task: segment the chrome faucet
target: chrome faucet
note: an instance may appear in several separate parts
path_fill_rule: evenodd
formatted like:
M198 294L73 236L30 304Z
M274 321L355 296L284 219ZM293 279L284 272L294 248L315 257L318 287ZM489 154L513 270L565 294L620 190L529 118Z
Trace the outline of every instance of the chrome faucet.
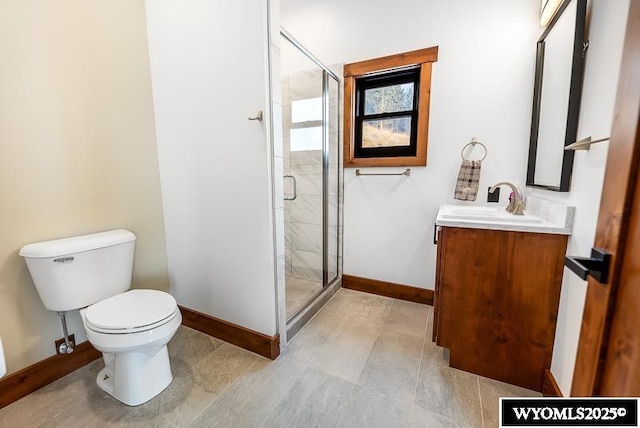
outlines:
M504 185L508 186L512 189L513 195L514 195L506 209L506 211L515 215L524 215L524 201L520 192L517 187L513 184L509 182L499 182L492 186L489 192L493 193L498 186Z

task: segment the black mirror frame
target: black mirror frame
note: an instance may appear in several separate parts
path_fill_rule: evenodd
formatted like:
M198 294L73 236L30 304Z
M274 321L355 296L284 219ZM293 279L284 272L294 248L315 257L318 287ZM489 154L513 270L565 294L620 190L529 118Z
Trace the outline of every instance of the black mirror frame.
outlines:
M576 141L582 91L584 49L586 10L587 0L564 0L557 12L537 42L535 75L532 116L526 186L561 192L569 192L574 158L574 150L564 151L562 165L560 182L559 186L544 185L535 183L535 172L541 101L541 94L544 65L544 59L545 39L570 3L576 1L576 10L574 40L567 120L566 124L564 146L569 145Z

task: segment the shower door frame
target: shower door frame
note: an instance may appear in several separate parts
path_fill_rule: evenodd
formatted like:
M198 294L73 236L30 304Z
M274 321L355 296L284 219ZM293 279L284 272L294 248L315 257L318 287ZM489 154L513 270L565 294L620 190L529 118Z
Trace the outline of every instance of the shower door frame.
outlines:
M287 326L287 337L301 328L310 316L307 315L309 308L317 302L324 303L322 298L326 291L340 279L340 230L341 220L340 199L341 195L340 164L341 148L339 138L341 125L339 108L340 104L341 82L340 78L320 61L289 33L282 27L279 34L322 70L322 206L322 289L300 308L296 313L286 320ZM336 246L335 251L336 263L335 276L329 278L329 212L330 182L329 178L330 172L330 127L329 116L331 112L330 105L329 78L334 79L337 86L336 125L337 142L336 147L336 217ZM312 311L311 315L316 312Z

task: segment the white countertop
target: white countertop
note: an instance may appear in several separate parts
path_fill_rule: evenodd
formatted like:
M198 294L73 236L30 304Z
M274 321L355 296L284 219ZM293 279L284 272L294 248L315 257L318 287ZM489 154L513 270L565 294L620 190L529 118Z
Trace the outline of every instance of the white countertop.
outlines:
M563 224L549 220L525 211L525 216L516 216L506 212L504 207L487 207L471 205L442 205L439 210L436 220L436 226L511 231L568 235L572 235L573 207L569 207L570 211L565 218Z

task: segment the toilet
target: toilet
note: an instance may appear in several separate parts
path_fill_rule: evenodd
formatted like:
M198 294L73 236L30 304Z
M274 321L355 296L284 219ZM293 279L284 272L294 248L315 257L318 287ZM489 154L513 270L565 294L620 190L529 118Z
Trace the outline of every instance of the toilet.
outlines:
M138 289L130 290L136 236L128 230L121 229L25 245L19 253L25 260L41 300L47 309L61 313L71 310L79 310L90 343L102 353L105 366L97 375L97 386L123 403L132 406L143 404L162 392L173 381L167 346L183 320L175 299L169 294L158 290Z

